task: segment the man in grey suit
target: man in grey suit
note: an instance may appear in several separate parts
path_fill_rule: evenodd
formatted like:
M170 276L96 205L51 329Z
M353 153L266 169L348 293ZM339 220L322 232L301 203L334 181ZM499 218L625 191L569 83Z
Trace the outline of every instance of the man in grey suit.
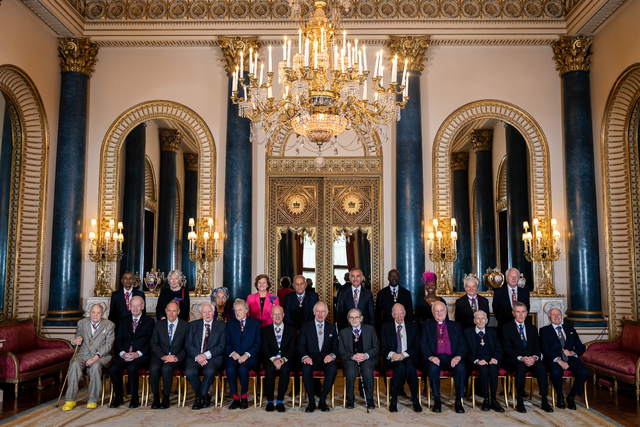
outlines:
M183 320L181 322L178 317L180 311L178 303L172 301L167 304L165 309L166 317L156 323L151 342L152 360L151 360L149 377L151 389L154 397L152 409L164 409L169 408L170 404L169 402L173 380L173 374L175 370L180 369L186 356L185 343L189 329L189 323ZM161 375L163 380L163 398L161 404L159 398L159 384Z
M186 343L187 356L185 370L185 374L191 385L196 397L192 409L197 410L210 407L211 396L208 392L215 378L216 373L223 363L223 355L226 344L226 323L220 321L216 322L213 320L214 314L214 308L210 302L204 302L201 307L202 318L191 322ZM201 381L199 375L201 369L203 373L203 380Z
M378 358L379 348L377 335L373 326L362 323L363 317L360 309L354 308L349 311L347 317L351 326L341 330L339 334L339 348L343 363L347 394L346 409L353 409L355 406L354 387L357 374L360 370L364 383L367 409L375 409L373 398L373 384L374 380L373 373Z
M71 342L75 346L80 346L70 364L68 371L68 385L65 404L61 410L70 411L75 407L76 403L75 399L78 391L78 382L83 379L83 371L86 367L90 379L88 387L89 394L87 408L92 409L96 408L101 389L102 369L112 360L111 352L115 338L115 324L103 317L103 309L101 305L95 304L90 307L90 318L84 318L78 322L76 336Z

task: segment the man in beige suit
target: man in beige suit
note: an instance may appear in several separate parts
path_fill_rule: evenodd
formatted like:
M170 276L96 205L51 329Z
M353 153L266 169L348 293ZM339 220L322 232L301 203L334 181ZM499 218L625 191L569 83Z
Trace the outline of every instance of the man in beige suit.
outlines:
M101 305L95 304L90 307L90 318L84 318L78 322L76 336L71 342L75 346L80 346L70 364L68 374L68 386L66 394L66 402L62 409L64 411L70 411L75 407L76 403L75 399L78 391L78 383L83 377L83 371L85 367L90 378L88 387L89 393L87 408L92 409L96 408L101 389L102 368L106 366L111 360L111 352L115 337L114 329L116 325L103 317L103 309Z

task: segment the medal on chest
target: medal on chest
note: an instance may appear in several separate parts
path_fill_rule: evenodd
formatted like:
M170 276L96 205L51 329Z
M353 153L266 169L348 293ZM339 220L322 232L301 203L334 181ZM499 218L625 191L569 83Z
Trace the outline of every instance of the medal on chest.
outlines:
M481 340L480 345L483 346L485 345L485 343L482 337Z
M439 326L438 328L438 342L439 344L443 344L444 342L443 336L444 332L444 327L441 329Z

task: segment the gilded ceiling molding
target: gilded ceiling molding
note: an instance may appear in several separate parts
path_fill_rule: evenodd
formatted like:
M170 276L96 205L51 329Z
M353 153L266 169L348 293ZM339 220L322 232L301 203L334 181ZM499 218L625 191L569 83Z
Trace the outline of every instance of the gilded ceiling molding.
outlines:
M253 51L260 49L261 45L258 41L258 37L227 37L219 36L218 38L219 46L222 51L224 58L222 59L226 62L225 69L228 73L232 73L238 64L237 61L241 51L243 53L244 70L249 70L249 64L248 60L250 51L253 47Z
M197 171L198 169L198 155L194 153L184 153L183 157L184 157L185 170L190 171Z
M424 69L423 61L427 60L424 56L429 46L430 36L389 36L389 40L387 43L390 59L397 54L398 56L398 63L403 65L406 59L408 61L408 70L422 72Z
M493 129L476 129L470 132L471 145L473 145L474 151L491 151L492 147L493 133Z
M461 170L468 170L469 156L469 152L451 152L451 165L452 171Z
M556 69L561 76L565 73L578 70L589 71L591 55L588 51L593 41L593 36L566 36L560 35L559 40L553 43L552 47L554 54L554 59L556 62Z
M63 38L58 40L58 51L61 62L62 72L72 71L84 73L90 77L95 70L96 56L98 52L99 48L96 44L92 43L89 38L73 39L75 38Z
M175 152L179 151L182 140L182 135L180 131L176 129L159 129L160 143L161 147L161 151L171 151Z

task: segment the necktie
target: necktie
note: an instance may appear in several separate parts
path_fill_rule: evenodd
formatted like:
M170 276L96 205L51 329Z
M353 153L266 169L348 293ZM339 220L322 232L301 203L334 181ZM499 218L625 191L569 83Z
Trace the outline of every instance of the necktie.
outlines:
M516 291L514 288L512 291L512 300L511 302L512 308L517 301L516 292Z
M482 339L484 335L484 333L485 332L482 331L478 332L478 334L481 338Z
M558 338L561 344L562 348L563 349L564 349L566 342L565 338L562 332L562 327L557 325L556 329L558 334ZM568 361L568 357L565 355L564 351L561 351L561 358L564 362Z
M357 342L359 341L360 333L360 329L354 329L355 339L356 343Z
M138 323L138 319L135 319L134 317L132 325L133 333L135 334ZM129 351L130 352L134 351L133 350L132 344L131 346L130 344Z
M127 309L127 311L130 311L130 308L129 304L130 300L130 294L129 292L125 292L125 298Z
M394 302L397 302L397 287L395 288L392 287L392 292L394 300Z
M91 337L93 338L95 333L97 330L100 324L101 323L95 324L92 322L91 324L92 328L91 333Z
M207 323L205 323L205 328L203 344L202 352L204 353L206 350L208 346L208 344L210 333L210 325Z
M526 350L527 342L524 333L523 326L521 323L519 326L518 324L521 339L524 347Z
M323 349L322 348L323 342L323 328L322 330L323 325L322 323L320 324L318 324L318 342L319 350Z
M360 290L356 289L354 291L354 306L357 307L358 305L358 301L359 301L358 297L359 291Z
M277 358L281 357L280 349L282 340L281 327L276 327L275 330L277 343L279 350L276 356Z
M241 325L241 332L245 331L244 330L246 319L244 319L240 321Z
M173 335L173 329L174 325L175 324L171 323L169 325L169 338L170 344L171 346Z
M398 325L397 328L397 346L396 353L402 354L402 332L401 334L402 329L402 325Z
M476 300L475 296L473 299L472 297L472 303L471 307L474 314L475 314L477 310Z

